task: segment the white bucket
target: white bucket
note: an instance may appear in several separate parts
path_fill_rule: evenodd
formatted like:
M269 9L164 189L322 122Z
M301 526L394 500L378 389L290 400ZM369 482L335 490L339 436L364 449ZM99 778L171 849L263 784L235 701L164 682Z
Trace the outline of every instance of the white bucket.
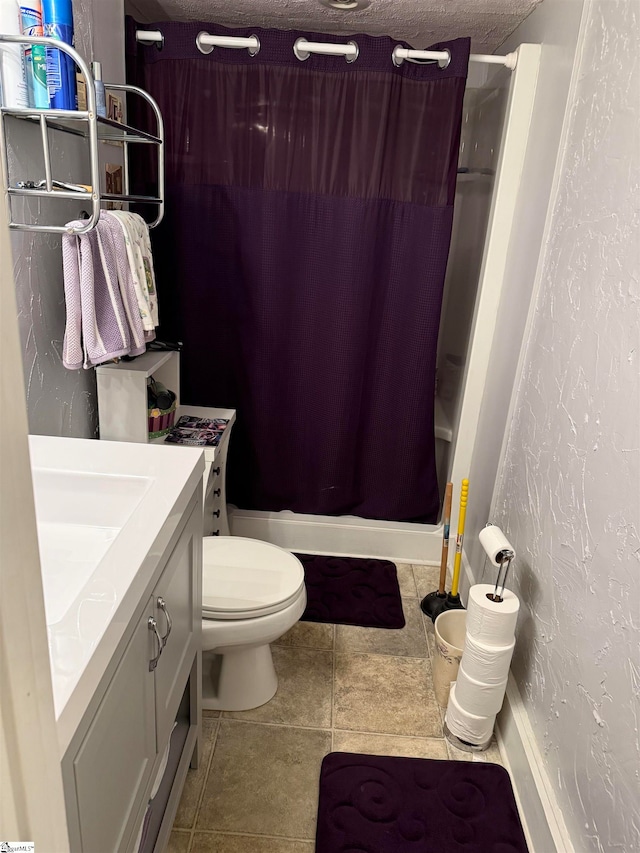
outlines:
M448 703L451 684L456 680L465 642L466 624L466 611L457 609L442 612L436 619L434 625L436 650L433 665L433 679L436 698L441 707L446 708Z

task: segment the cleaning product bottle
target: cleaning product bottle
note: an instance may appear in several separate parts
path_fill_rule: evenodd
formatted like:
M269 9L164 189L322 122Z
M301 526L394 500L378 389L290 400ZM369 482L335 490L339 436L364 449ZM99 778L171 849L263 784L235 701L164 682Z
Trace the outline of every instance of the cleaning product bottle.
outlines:
M50 105L51 109L59 109L76 110L76 101L75 64L68 55L55 48L47 48L47 79ZM73 46L73 13L71 0L42 0L43 23L45 36L55 38Z
M30 105L39 109L45 109L49 107L49 97L47 85L46 64L46 47L42 45L25 46L26 76ZM29 36L38 37L43 36L42 5L40 0L21 0L20 6L22 33Z
M23 48L18 44L0 43L0 103L6 107L29 107L25 71ZM17 0L0 0L0 32L10 35L20 35L21 31L19 6Z
M102 80L102 75L101 62L95 60L92 64L92 70L94 81L96 100L96 111L99 116L106 117L107 113L106 104L105 86Z

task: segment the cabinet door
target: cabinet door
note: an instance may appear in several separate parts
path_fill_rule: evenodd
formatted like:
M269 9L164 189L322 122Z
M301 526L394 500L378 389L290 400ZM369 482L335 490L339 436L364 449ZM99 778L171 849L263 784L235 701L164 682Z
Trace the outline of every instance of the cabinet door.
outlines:
M150 599L129 643L88 731L73 762L83 851L87 853L108 853L122 849L132 828L131 823L138 812L142 795L156 755L154 700L154 674L149 669L149 663L156 652L157 645L147 623L153 612L153 600Z
M163 750L166 746L193 662L193 656L201 642L202 525L202 511L199 500L194 506L189 518L154 592L155 617L161 634L166 637L170 625L170 630L155 672L156 724L158 751Z

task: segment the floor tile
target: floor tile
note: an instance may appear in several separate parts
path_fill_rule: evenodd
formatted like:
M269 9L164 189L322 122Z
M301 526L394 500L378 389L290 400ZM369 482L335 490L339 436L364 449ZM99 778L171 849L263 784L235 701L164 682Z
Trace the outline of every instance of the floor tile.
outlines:
M336 652L355 652L414 657L428 657L428 651L422 619L422 615L416 598L403 599L403 609L406 623L403 629L394 629L366 628L341 625L336 625Z
M417 593L411 564L401 563L396 563L398 581L400 589L400 593L403 598L415 598Z
M185 832L174 830L170 833L169 842L165 853L187 853L189 846L191 835L189 832Z
M435 633L433 624L432 620L428 617L423 615L423 624L424 626L428 644L430 657L433 657L435 650Z
M445 740L450 760L490 762L498 764L504 767L504 765L496 739L494 734L492 741L487 750L480 752L470 752L460 749L455 746L447 739Z
M438 589L439 584L440 566L419 565L413 564L413 572L417 590L417 595L420 600L430 592Z
M346 730L423 737L442 737L443 733L441 719L431 683L430 666L426 659L405 658L368 654L336 654L334 698L334 728Z
M446 739L446 744L448 755L451 760L462 761L473 761L474 753L461 750L456 747Z
M274 697L265 705L248 711L236 712L224 712L223 716L228 718L320 728L329 728L331 724L331 716L333 661L331 652L298 648L274 647L272 649L274 663L278 677L278 689Z
M295 624L284 636L279 639L275 645L281 646L298 647L305 647L317 649L333 650L334 629L334 625L325 623L303 622L302 621Z
M315 844L311 841L296 841L258 836L236 835L229 835L217 833L199 833L195 832L191 853L314 853Z
M218 725L218 720L207 718L203 718L203 744L202 757L199 767L195 770L189 768L174 822L174 828L191 829L195 822L197 808L205 781L215 741Z
M315 835L319 775L322 758L331 750L331 733L326 731L249 723L222 719L196 826L197 830L208 830L281 836L291 838L313 839Z
M435 634L433 628L433 624L428 617L423 617L423 622L425 629L428 652L428 656L431 664L431 671L433 674L434 661L437 651L435 641Z
M335 731L333 738L333 751L351 752L376 755L402 756L437 759L448 759L447 747L443 738L413 738L355 732Z
M494 738L488 749L486 750L485 754L488 762L495 763L504 766L502 758L498 744L494 735Z

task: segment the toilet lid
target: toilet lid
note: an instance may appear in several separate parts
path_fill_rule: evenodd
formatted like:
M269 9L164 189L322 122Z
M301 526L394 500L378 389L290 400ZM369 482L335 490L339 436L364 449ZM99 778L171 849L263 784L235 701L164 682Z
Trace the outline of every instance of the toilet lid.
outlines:
M269 543L238 537L205 537L203 541L203 616L215 619L232 619L253 618L282 610L299 595L304 585L304 571L300 562L293 554Z

